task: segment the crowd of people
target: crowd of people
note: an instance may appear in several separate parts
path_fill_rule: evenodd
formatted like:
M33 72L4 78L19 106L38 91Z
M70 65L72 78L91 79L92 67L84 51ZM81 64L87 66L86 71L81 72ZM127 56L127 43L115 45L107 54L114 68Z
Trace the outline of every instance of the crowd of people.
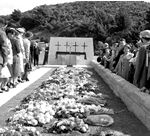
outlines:
M110 69L110 70L136 86L142 90L150 90L150 30L145 30L140 32L139 40L135 45L130 43L128 43L127 44L126 39L122 38L118 40L119 41L110 45L108 43L104 43L100 41L98 42L100 49L99 53L99 57L97 59L98 62L106 68Z
M9 88L15 88L18 83L22 83L28 81L29 81L28 75L31 70L33 66L38 66L39 62L39 55L41 50L36 41L32 39L34 33L27 31L23 28L15 28L6 26L0 22L0 93L4 91L9 91ZM111 45L99 41L98 44L100 48L99 52L99 56L97 59L98 62L106 68L110 69L113 72L122 77L139 88L143 90L150 90L150 30L145 30L140 33L139 40L135 45L131 43L126 43L126 39L122 38L117 41ZM44 62L43 60L43 65L47 64L48 58L48 52L49 48L46 43Z
M9 91L10 88L14 88L19 84L17 83L22 83L28 81L29 81L28 75L31 70L32 70L33 66L38 66L39 57L40 51L40 49L37 42L33 40L32 41L33 33L29 31L27 31L23 28L16 28L5 26L3 22L2 24L0 21L0 93L4 92L5 91Z

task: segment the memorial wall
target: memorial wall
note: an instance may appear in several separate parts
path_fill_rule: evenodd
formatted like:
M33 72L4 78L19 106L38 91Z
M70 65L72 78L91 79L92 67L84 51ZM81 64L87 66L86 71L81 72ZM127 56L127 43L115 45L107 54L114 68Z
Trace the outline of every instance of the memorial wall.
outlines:
M82 38L72 37L74 38L66 37L51 37L50 40L49 46L49 51L48 64L51 65L88 65L90 61L91 60L92 60L94 56L93 43L93 38Z

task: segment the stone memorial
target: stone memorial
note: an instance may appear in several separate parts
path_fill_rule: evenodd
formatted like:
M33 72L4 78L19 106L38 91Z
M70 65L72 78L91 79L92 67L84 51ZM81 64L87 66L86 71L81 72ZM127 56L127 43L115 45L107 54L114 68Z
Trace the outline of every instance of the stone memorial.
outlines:
M92 60L94 57L93 42L93 38L86 38L68 37L51 37L50 39L48 63L50 65L88 65L91 59Z

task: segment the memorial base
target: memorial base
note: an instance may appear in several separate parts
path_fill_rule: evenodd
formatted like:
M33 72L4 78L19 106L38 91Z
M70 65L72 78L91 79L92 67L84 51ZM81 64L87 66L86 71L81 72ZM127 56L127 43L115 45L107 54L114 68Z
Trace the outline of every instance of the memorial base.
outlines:
M73 67L73 65L67 65L67 67Z

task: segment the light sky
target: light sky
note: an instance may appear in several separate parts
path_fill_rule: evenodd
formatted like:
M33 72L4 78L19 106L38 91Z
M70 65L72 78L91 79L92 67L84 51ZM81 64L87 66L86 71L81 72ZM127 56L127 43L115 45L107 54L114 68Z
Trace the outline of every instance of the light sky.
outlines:
M6 15L10 14L15 10L13 9L18 9L22 12L33 9L34 7L46 4L49 5L58 4L60 3L73 2L77 0L0 0L0 15Z
M33 9L34 7L46 4L46 5L50 5L69 2L79 1L77 0L0 0L0 15L6 15L10 14L15 10L13 9L18 9L22 12ZM89 0L92 1L97 1L95 0ZM81 1L85 1L83 0L78 0ZM146 0L144 1L148 1L150 0ZM136 0L138 1L140 0Z

